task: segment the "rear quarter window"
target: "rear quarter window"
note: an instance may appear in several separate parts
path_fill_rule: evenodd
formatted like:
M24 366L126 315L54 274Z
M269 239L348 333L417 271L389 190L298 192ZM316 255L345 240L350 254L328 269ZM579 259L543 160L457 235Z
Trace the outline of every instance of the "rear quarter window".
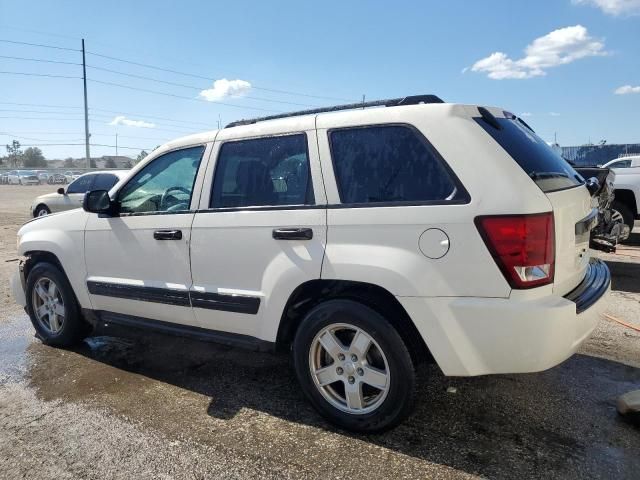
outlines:
M467 193L444 162L435 151L414 128L404 125L381 125L330 130L329 137L333 165L341 202L345 204L406 203L418 204L427 203L465 203L469 201Z
M505 150L538 186L544 193L575 187L584 183L584 179L575 171L571 165L558 154L544 141L522 122L515 117L505 118L496 118L500 128L493 126L482 118L475 118L476 122Z

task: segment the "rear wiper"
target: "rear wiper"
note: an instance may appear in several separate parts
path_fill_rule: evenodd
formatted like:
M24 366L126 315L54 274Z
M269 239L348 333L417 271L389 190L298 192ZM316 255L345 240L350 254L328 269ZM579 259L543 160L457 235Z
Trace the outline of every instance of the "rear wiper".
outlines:
M556 178L569 178L569 174L562 172L534 172L536 171L529 173L530 177L535 180L539 179Z

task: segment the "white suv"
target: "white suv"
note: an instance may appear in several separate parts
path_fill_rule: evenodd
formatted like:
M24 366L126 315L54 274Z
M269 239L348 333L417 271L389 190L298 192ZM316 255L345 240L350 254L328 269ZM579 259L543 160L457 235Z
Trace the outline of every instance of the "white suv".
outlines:
M589 233L596 219L584 180L523 122L502 109L443 103L435 96L423 96L238 122L220 130L178 139L159 148L109 191L92 191L85 196L84 209L34 219L19 230L18 249L23 259L13 282L16 298L26 309L40 338L49 345L67 346L87 335L87 324L100 331L115 324L192 336L255 349L291 350L300 386L318 411L332 422L355 431L376 431L394 426L411 412L416 365L432 358L446 375L460 376L541 371L569 358L594 329L610 289L610 274L604 263L590 258Z

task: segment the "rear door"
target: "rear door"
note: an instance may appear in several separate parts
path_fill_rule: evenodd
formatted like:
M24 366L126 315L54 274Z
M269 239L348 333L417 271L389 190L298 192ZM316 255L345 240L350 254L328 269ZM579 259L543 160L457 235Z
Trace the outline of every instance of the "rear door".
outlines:
M326 241L326 203L319 166L315 131L312 123L307 122L306 128L275 129L257 138L234 138L234 131L222 130L218 135L207 174L200 207L194 219L191 242L191 260L193 284L191 298L196 319L204 328L254 337L269 341L274 341L285 304L293 290L306 281L319 278Z

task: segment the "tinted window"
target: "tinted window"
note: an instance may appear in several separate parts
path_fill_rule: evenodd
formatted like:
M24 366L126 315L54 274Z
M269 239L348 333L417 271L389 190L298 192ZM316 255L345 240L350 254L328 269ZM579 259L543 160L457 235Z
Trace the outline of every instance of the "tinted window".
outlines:
M621 161L615 162L609 165L609 168L630 168L631 166L631 160L623 160Z
M118 179L117 175L111 174L97 174L94 183L92 190L109 190L117 183Z
M502 129L495 128L479 117L477 122L520 166L536 183L545 192L552 191L581 185L584 181L580 175L559 155L543 140L516 118L496 118Z
M440 160L414 129L404 126L376 126L362 128L342 129L330 132L330 141L333 163L341 201L345 203L402 202L456 201L462 200L467 194L457 187L452 176Z
M134 213L168 211L174 212L188 210L190 207L191 197L196 175L204 149L204 147L195 147L167 153L155 159L135 175L120 191L119 197L122 213Z
M92 189L92 183L95 175L85 175L78 178L70 184L66 192L70 194L75 193L81 193L83 194L88 191Z
M229 142L223 144L218 157L210 207L216 208L227 207L292 205L310 204L314 203L309 167L306 134L297 134L284 136Z

